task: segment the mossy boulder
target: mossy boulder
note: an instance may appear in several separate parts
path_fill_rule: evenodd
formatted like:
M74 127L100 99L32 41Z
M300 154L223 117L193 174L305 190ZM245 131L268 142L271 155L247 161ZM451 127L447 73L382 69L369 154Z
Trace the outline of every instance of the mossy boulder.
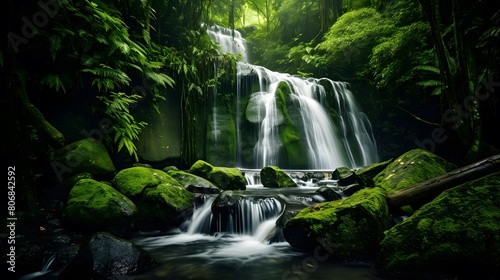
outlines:
M140 229L148 230L157 229L163 230L182 222L182 214L192 207L192 195L176 180L166 173L160 170L142 167L132 167L120 171L115 177L113 181L115 188L128 197L137 205L138 209L139 221L138 225Z
M262 168L260 173L261 181L264 187L273 188L283 188L296 187L298 186L290 176L286 173L276 166L267 166Z
M411 276L420 275L422 279L426 275L442 275L451 279L500 279L500 273L500 209L500 194L499 190L500 172L480 179L466 183L445 191L431 202L423 206L410 217L386 232L385 237L381 243L382 251L380 262L386 273L393 273L402 276Z
M174 170L170 170L166 173L171 176L187 189L189 191L194 193L213 194L218 194L222 191L209 181L203 178L190 173L184 171Z
M124 169L117 173L113 180L113 186L123 194L132 199L136 198L142 194L145 188L150 188L155 187L161 183L175 181L170 175L163 171L151 168L136 166L138 167L133 167Z
M373 178L378 174L384 170L393 160L394 159L390 159L388 160L383 162L379 162L371 164L372 165L365 166L355 171L356 178L356 182L360 184L363 188L369 187L371 188L375 186L374 183Z
M327 250L333 258L343 260L374 260L379 252L379 242L384 238L384 231L390 228L392 222L383 190L377 188L360 190L352 196L347 199L321 203L305 208L287 222L284 229L285 240L292 246L307 251L312 251L321 246L328 246Z
M115 167L103 143L93 138L89 138L77 141L63 147L55 151L51 164L58 182L61 182L71 177L81 173L91 173L95 178L102 179L107 179L112 177L116 171Z
M199 160L193 164L188 172L201 177L213 183L217 187L223 190L246 190L246 180L241 171L236 168L220 167L213 166L209 163L202 160Z
M439 176L455 169L456 169L456 166L450 163L443 158L421 149L415 149L405 153L392 162L382 171L373 178L374 184L388 192L391 192L406 188L420 182Z
M68 226L75 229L86 233L90 232L107 231L120 236L124 236L132 232L135 228L135 224L138 212L136 205L128 198L107 184L90 179L80 179L71 190L65 210L64 220Z

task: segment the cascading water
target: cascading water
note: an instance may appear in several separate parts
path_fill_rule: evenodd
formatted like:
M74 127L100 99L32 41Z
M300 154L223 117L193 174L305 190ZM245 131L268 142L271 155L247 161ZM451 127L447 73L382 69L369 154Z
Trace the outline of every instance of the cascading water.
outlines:
M221 47L224 52L242 56L242 61L247 62L248 60L248 55L246 49L246 44L245 40L239 31L226 28L219 26L215 25L207 27L207 33L211 39L218 43Z
M287 74L274 72L263 67L248 64L244 40L239 32L220 27L212 27L207 31L212 39L219 43L224 51L236 54L245 54L244 61L238 63L237 84L237 104L235 110L236 150L236 160L226 160L230 162L236 162L239 167L259 169L268 165L276 165L286 169L302 169L331 170L341 166L356 168L378 161L377 147L367 115L360 111L352 93L345 82L336 82L326 78L317 79L313 78L305 79ZM224 161L218 163L224 166Z
M239 32L216 26L207 28L207 32L212 39L220 44L223 51L241 55L244 62L238 62L236 97L236 104L228 105L228 99L218 100L218 96L228 97L226 89L215 89L208 112L206 153L208 161L215 165L230 166L236 163L245 173L248 183L245 191L225 191L218 195L208 194L197 197L192 217L179 228L165 235L141 237L135 242L166 264L150 274L151 278L191 279L287 279L288 272L302 265L305 271L313 273L310 268L312 257L294 249L284 240L281 225L296 211L326 200L315 192L321 187L319 183L314 186L307 182L296 188L277 189L265 188L260 184L260 169L266 165L277 165L283 168L300 167L324 176L323 170L332 170L338 166L355 167L377 161L377 150L368 119L359 109L346 83L332 81L328 79L305 79L271 71L263 67L248 64L244 40ZM314 279L332 279L332 275L341 275L344 280L346 271L337 266L323 265L314 267ZM372 274L369 269L360 272L360 268L356 266L352 280ZM309 274L296 274L303 279L308 278ZM236 137L236 145L227 138ZM234 153L226 150L235 148Z
M193 211L193 216L186 230L187 234L194 234L198 233L205 234L215 234L219 233L238 234L257 236L260 241L264 242L275 227L276 226L269 227L269 224L275 222L284 209L281 202L274 198L270 197L261 198L227 195L223 194L216 199L212 197L207 197L203 203ZM221 204L220 200L224 200Z

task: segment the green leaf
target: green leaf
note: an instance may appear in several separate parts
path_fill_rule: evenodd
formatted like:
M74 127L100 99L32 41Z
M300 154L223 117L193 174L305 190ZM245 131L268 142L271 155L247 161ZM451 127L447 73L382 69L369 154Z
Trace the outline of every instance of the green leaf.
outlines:
M43 84L49 86L49 88L52 88L58 91L62 90L65 94L66 93L66 89L65 89L63 81L62 81L60 76L56 74L50 74L46 76L45 76L40 79L40 84Z

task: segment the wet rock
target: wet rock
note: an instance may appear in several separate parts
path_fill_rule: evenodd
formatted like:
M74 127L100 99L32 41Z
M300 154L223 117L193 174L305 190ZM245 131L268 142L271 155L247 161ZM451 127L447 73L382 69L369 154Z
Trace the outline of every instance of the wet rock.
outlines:
M267 166L262 169L260 173L261 177L261 182L264 187L271 188L282 188L297 187L297 185L292 178L278 167L276 166Z
M283 231L286 241L293 247L308 251L313 251L320 246L326 249L333 258L343 260L374 260L379 252L379 243L384 236L383 232L392 226L384 193L379 187L373 189L363 189L347 199L321 203L305 208L287 222Z
M500 173L496 173L483 178L463 184L443 192L431 202L423 206L407 219L387 231L381 244L382 252L380 258L380 262L384 271L389 274L399 275L399 278L409 278L422 279L426 275L434 275L443 276L447 279L500 279L500 273L500 215L500 194L499 189Z
M185 187L189 191L194 193L209 194L219 194L221 191L221 189L217 188L214 184L207 180L201 177L192 174L187 172L174 170L169 170L167 173L175 179Z
M138 212L136 205L128 198L113 188L106 184L90 179L81 179L75 185L70 192L64 215L65 224L71 228L82 232L89 233L105 230L121 236L130 234L135 228L135 224Z
M320 187L315 193L320 195L327 201L333 201L342 199L342 196L330 188L328 187L322 186L324 187Z
M60 273L60 279L110 279L116 276L138 273L152 267L158 262L149 255L148 253L132 242L117 237L105 232L98 232L91 236L87 241L83 243L77 255L65 269Z
M356 181L355 173L351 170L349 168L343 167L339 167L334 170L332 174L332 179L334 180L338 180L338 185L341 186L347 186L355 183Z
M361 185L357 184L351 184L353 185L346 186L343 191L343 192L346 196L350 196L354 194L356 192L362 189Z

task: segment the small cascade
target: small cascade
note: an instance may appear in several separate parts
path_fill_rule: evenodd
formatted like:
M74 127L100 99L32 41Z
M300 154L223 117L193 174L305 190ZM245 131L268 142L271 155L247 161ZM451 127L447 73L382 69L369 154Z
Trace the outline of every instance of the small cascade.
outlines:
M194 209L193 215L186 232L189 234L194 234L198 233L205 234L215 234L219 233L238 234L256 236L263 241L274 230L276 221L283 210L281 202L274 198L268 198L247 197L228 194L222 194L216 200L212 197L206 197L204 203Z
M215 25L207 27L207 33L211 39L219 44L224 52L242 56L242 60L245 62L248 62L248 57L246 49L246 43L244 39L239 31Z

